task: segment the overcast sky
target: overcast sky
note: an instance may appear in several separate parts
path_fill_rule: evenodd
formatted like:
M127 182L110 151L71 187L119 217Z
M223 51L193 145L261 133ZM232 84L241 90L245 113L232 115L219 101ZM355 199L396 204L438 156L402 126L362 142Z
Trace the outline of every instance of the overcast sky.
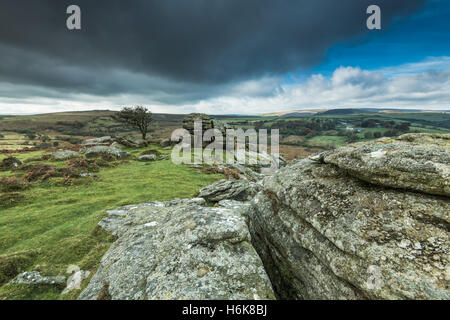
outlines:
M195 111L216 114L248 114L316 108L349 108L356 107L411 108L450 110L450 2L443 0L202 0L95 0L32 0L1 0L0 5L0 114L25 114L74 110L119 109L122 105L146 105L154 112L186 113ZM366 30L366 8L372 4L379 4L382 14L382 31ZM80 5L82 31L69 31L66 27L66 8L72 4Z

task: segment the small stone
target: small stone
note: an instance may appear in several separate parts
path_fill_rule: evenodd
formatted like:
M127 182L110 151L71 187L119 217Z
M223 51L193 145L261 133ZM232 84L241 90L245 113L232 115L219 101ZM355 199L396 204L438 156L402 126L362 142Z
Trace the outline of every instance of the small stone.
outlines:
M411 241L406 239L402 239L400 243L397 245L402 248L406 248L410 246L411 245Z

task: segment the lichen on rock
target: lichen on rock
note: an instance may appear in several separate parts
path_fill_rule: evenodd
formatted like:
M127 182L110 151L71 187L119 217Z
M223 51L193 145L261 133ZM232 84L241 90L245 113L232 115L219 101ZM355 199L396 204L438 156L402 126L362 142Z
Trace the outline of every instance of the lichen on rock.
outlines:
M324 162L336 165L353 176L372 183L392 187L413 190L433 194L450 196L450 134L407 134L396 138L385 138L369 142L358 143L327 153L323 158Z
M436 163L446 158L446 138L433 135L407 136L391 141L384 140L365 144L357 144L308 159L296 161L263 180L262 189L251 203L249 219L252 242L262 259L279 298L296 299L450 299L449 282L449 250L450 201L448 197L429 194L430 189L434 190L443 184L429 181L439 176L436 170L420 176L428 187L423 192L416 192L422 188L408 188L416 191L407 191L399 186L416 185L408 177L415 177L413 167L419 170L426 165L423 155L427 155L429 161ZM375 161L384 157L391 157L384 165L399 163L391 172L399 172L402 164L394 160L405 153L416 166L402 167L409 168L392 187L377 178L371 179L369 173L389 172ZM357 173L365 166L371 168L363 178ZM363 159L374 154L375 166ZM360 165L354 164L355 170L349 172L352 160ZM422 145L422 141L430 141L428 148Z
M126 206L109 212L109 217L101 221L100 226L119 237L102 259L100 267L85 290L80 295L79 299L95 299L100 296L106 296L113 299L271 299L275 297L269 280L258 255L252 246L245 218L241 213L242 207L237 210L227 207L207 207L203 198L166 201Z

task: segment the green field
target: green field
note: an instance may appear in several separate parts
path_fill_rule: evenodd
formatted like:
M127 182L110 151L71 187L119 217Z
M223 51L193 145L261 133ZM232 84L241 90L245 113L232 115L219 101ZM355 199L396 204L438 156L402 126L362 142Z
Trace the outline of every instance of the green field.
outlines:
M391 136L389 132L393 127L406 123L410 124L408 131L400 131L393 134L396 135L412 132L435 133L441 133L446 134L450 133L450 113L416 112L372 112L366 111L356 112L352 114L341 114L337 109L336 114L330 113L302 116L269 116L265 117L257 116L253 117L249 116L240 116L219 117L231 124L236 125L245 129L257 127L268 129L276 129L280 127L281 141L291 146L297 146L306 148L319 147L323 149L335 148L345 145L350 142L365 141L376 138L372 135L376 133L382 136L386 135ZM302 125L293 127L288 124L301 121L319 122L330 121L336 122L334 130L319 130L313 134L304 135L301 133ZM361 124L368 119L382 123L392 122L391 127L381 125L376 127L362 127ZM349 139L348 135L354 131L356 137ZM369 138L364 135L368 132L372 134ZM346 128L351 126L354 130L350 131Z
M200 188L222 178L222 175L201 173L185 165L175 165L169 160L154 161L148 164L134 160L129 160L112 168L102 168L94 177L80 178L78 182L71 186L62 186L59 178L52 178L46 181L39 181L26 190L20 192L26 198L18 204L8 208L0 207L0 299L75 299L79 292L73 292L65 296L60 296L61 288L46 286L36 286L12 285L6 283L18 272L37 270L46 275L63 275L69 265L74 264L94 273L102 256L113 241L113 237L97 227L98 222L106 215L106 210L116 208L123 205L157 200L161 201L177 198L193 197ZM25 154L15 154L23 160L40 156L43 152L32 152ZM2 172L3 176L18 175L12 172ZM146 149L132 150L136 155ZM167 150L159 150L167 153Z

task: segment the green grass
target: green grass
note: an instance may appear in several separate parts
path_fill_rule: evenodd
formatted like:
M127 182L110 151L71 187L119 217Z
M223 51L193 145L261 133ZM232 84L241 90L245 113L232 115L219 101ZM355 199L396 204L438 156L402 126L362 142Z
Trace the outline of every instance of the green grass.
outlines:
M450 130L442 128L424 127L418 127L412 126L411 125L410 130L417 130L422 133L431 133L446 134L450 133Z
M348 144L345 142L346 138L347 137L341 136L316 136L309 139L307 140L308 144L313 145L333 145L337 147L342 146Z
M83 184L66 187L56 185L57 179L41 182L36 186L22 192L26 199L17 206L0 210L0 262L10 259L12 254L32 256L26 259L27 263L19 266L20 271L37 270L44 274L51 275L64 274L68 265L74 264L94 273L102 256L114 240L112 236L97 227L98 222L106 215L106 210L129 204L158 200L163 201L175 198L193 197L201 187L212 183L224 176L203 174L183 165L175 165L169 160L146 163L131 160L114 168L102 169L90 184ZM60 296L61 288L47 287L30 287L0 283L0 299L50 299L75 298L80 292L75 292L64 297Z

